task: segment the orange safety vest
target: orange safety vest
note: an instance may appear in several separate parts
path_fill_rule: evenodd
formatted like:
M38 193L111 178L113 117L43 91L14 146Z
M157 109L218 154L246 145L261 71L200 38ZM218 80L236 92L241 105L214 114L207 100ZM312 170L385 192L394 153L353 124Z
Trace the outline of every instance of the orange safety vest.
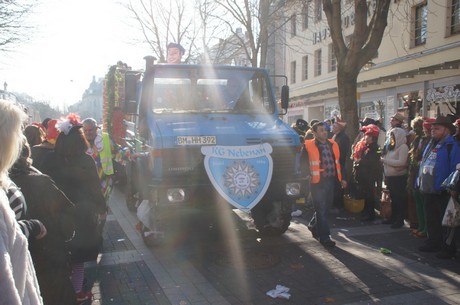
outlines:
M320 155L319 150L315 142L315 139L305 140L305 147L307 151L309 160L311 178L310 183L315 184L320 183L320 174L325 170L320 167ZM338 146L336 142L330 139L328 139L332 144L333 156L334 154L337 176L339 181L343 180L342 179L341 168L339 160L340 156L340 152Z

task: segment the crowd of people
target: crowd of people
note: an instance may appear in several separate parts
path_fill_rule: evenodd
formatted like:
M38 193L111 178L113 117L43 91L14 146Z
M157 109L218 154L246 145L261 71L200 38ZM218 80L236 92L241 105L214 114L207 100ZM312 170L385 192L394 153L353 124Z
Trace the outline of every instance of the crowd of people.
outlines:
M48 119L25 126L27 115L10 101L0 100L0 199L0 285L1 294L0 305L33 305L37 304L54 305L65 305L82 304L92 299L91 291L84 291L84 262L97 260L102 244L102 233L107 214L107 203L112 189L114 173L113 154L116 146L106 133L101 130L94 118L87 118L82 121L76 114L70 114L64 118ZM167 46L167 63L180 64L185 50L180 44L172 43Z
M0 259L0 282L2 293L1 304L82 304L92 298L91 292L83 290L84 262L96 260L102 244L102 232L107 214L107 203L113 183L112 144L108 135L101 130L94 119L88 118L82 121L75 113L59 119L49 119L25 127L26 114L9 101L0 100L0 227L0 248L2 252ZM392 212L390 217L381 221L395 230L409 225L413 236L423 240L418 250L425 252L437 252L437 258L453 258L456 254L459 234L455 234L458 229L443 226L442 221L448 202L452 198L459 200L460 184L450 191L443 188L443 182L460 165L460 120L453 121L448 115L429 118L415 117L407 127L403 115L397 113L391 117L389 131L384 130L380 121L367 118L362 121L358 136L351 142L345 131L347 124L339 119L323 121L314 120L309 123L299 119L294 126L304 142L304 148L300 161L309 179L311 198L315 212L308 226L314 238L326 247L334 247L335 243L330 236L328 215L344 208L344 193L364 199L361 221L376 221L381 190L387 188L390 193ZM347 163L352 163L351 177L347 177Z
M338 118L324 121L313 120L309 123L300 118L292 127L298 132L305 144L302 158L303 168L310 180L310 194L315 213L308 226L314 238L319 240L325 247L334 247L335 243L330 237L328 215L344 208L344 192L355 198L364 200L364 207L361 213L361 221L376 222L382 190L388 190L391 200L391 217L383 218L378 223L388 224L393 229L399 229L408 226L412 235L423 240L418 250L424 252L437 252L436 257L446 259L455 257L458 236L457 229L441 225L450 197L458 201L460 184L453 189L446 189L442 185L460 162L460 119L455 120L453 116L439 116L432 118L414 117L408 126L402 113L396 113L391 117L389 130L385 130L381 120L366 118L360 122L360 131L352 143L345 132L347 124ZM348 161L351 166L351 174L348 178L346 170ZM335 189L334 193L327 190Z
M112 144L97 125L95 120L91 118L81 121L77 115L71 114L64 118L47 120L24 127L27 118L25 113L18 107L8 101L0 100L0 138L3 143L0 147L0 233L0 247L2 254L0 261L0 282L2 293L0 304L47 304L82 304L92 299L92 292L83 290L84 272L84 262L97 260L102 244L102 232L107 213L107 203L113 183Z

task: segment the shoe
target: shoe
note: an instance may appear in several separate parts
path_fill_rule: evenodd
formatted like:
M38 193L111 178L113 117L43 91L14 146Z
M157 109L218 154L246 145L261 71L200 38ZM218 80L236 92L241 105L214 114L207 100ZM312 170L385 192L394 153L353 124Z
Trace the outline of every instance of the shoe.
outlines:
M394 223L389 227L393 229L398 229L402 227L403 227L404 223Z
M439 259L451 259L456 257L455 252L445 251L447 250L443 250L435 255Z
M77 304L84 304L84 303L92 300L92 294L93 293L89 292L80 291L80 292L76 294Z
M421 246L417 249L421 252L439 252L441 249L441 247L434 246L432 245L426 244Z
M384 221L383 219L382 224L393 224L393 222L391 220L387 219L385 220Z
M331 248L335 247L336 243L330 239L324 239L326 240L321 240L320 242L324 247Z
M425 238L427 237L427 233L425 232L418 231L414 233L413 236L421 238Z

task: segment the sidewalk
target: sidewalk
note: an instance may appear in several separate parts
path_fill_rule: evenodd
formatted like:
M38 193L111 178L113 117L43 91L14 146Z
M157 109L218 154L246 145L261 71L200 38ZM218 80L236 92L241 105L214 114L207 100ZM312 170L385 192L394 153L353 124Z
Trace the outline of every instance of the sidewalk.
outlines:
M103 252L97 261L86 265L87 288L94 293L92 304L135 305L141 304L208 305L241 304L364 304L458 304L460 299L460 260L439 261L431 254L420 254L416 250L421 240L409 236L408 229L392 230L387 225L362 223L354 215L345 213L331 216L333 238L337 241L337 248L328 251L312 238L305 225L309 215L294 218L290 229L282 239L269 240L259 245L252 234L241 242L249 253L253 249L263 249L273 257L279 259L272 267L246 270L240 279L237 274L240 270L215 262L224 260L218 249L202 258L194 254L169 253L160 248L148 249L135 229L137 221L135 214L128 211L124 203L124 195L115 188L110 203L110 212L105 228ZM291 288L292 299L288 300L272 299L264 294L275 287L278 283ZM380 246L393 250L391 255L380 254ZM238 279L245 281L248 290L245 297L241 289L242 283ZM240 301L246 297L249 301Z

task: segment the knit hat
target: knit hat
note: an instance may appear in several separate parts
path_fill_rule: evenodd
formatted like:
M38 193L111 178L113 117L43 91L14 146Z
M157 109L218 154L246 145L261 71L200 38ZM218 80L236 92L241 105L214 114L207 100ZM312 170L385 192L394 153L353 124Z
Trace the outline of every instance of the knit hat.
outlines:
M57 120L53 119L52 119L47 122L48 129L47 127L46 137L46 141L52 144L56 144L56 140L59 134L59 130L56 128Z
M361 129L364 133L364 135L370 135L377 138L379 135L380 131L379 127L373 124L369 124Z
M429 118L425 119L423 123L423 127L427 129L427 130L431 130L432 126L432 125L435 121L435 119L433 118Z

